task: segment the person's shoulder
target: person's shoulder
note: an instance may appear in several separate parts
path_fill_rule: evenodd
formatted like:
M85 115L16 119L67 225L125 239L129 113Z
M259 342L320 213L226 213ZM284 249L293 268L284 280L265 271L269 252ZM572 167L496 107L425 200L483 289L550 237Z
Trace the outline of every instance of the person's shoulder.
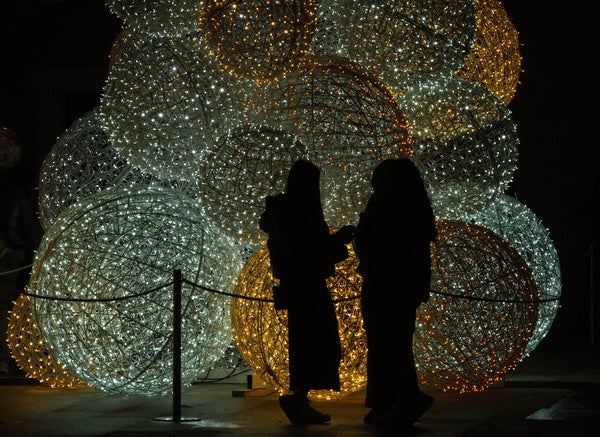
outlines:
M273 195L269 195L265 197L265 204L267 208L271 207L275 208L285 203L286 195L283 193Z

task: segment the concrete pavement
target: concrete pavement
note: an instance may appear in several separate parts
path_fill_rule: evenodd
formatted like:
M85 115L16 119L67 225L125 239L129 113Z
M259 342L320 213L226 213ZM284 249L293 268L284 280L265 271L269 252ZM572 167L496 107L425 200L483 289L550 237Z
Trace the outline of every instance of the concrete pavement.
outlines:
M353 437L390 435L445 436L594 436L600 435L600 349L596 346L577 344L546 345L542 344L516 370L506 375L504 384L481 392L465 394L430 392L436 399L434 405L410 431L403 433L375 429L361 422L368 409L363 406L364 392L359 392L340 400L313 402L316 408L332 415L332 421L328 424L298 428L290 425L278 404L276 393L244 397L233 396L233 392L246 389L245 384L239 382L199 383L182 391L181 423L171 421L173 410L172 396L155 397L114 395L103 393L87 387L68 389L54 389L19 378L3 378L0 383L0 436L140 436L144 435L269 436L287 435Z

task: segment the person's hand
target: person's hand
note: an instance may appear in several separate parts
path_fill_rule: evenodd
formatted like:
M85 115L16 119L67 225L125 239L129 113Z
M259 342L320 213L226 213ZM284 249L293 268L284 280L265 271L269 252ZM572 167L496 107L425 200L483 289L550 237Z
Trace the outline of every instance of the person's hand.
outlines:
M351 242L353 238L356 231L356 227L352 225L346 225L342 227L335 234L338 239L345 244L347 244Z

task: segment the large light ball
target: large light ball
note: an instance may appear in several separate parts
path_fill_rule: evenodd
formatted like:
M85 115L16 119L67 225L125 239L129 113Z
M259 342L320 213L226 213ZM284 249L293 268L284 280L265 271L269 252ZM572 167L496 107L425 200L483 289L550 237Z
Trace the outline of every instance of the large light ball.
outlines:
M70 387L83 385L82 381L70 374L65 367L56 361L53 355L49 350L39 329L33 318L31 298L25 294L20 294L14 304L9 316L7 334L7 340L11 353L20 369L24 371L27 377L35 379L41 383L54 387Z
M473 0L431 0L387 1L365 0L329 0L320 5L316 36L313 42L314 52L336 53L357 62L374 74L380 75L382 81L397 93L423 80L429 80L441 77L448 77L464 63L473 41L476 27L476 14Z
M265 234L258 228L258 220L265 207L265 196L285 190L289 169L297 159L306 157L306 149L296 136L267 126L257 126L245 124L235 128L213 149L208 152L203 167L199 195L205 208L206 214L225 232L241 244L265 243Z
M151 0L105 0L107 6L111 12L123 20L129 28L133 29L137 32L158 36L165 36L167 37L184 35L198 30L196 21L197 11L199 0Z
M448 80L424 82L411 89L398 98L400 105L405 112L410 127L413 140L413 157L423 176L437 216L442 217L476 212L489 206L497 196L506 190L516 170L519 140L516 127L509 109L492 94L480 86L459 78L453 78Z
M272 288L274 281L272 276L267 246L263 246L250 257L240 275L235 292L243 297L232 299L231 311L235 340L241 355L259 378L271 385L281 394L289 391L287 311L275 311L272 301ZM349 247L350 257L336 266L335 276L328 279L328 286L335 304L342 350L342 359L339 371L340 375L341 388L340 392L329 390L312 390L308 397L320 399L332 399L344 397L362 389L366 383L366 338L362 322L359 297L362 280L355 271L358 262L353 252Z
M410 156L410 140L404 115L388 88L358 65L340 57L315 55L305 59L301 67L279 80L257 88L254 96L249 99L246 117L250 123L271 126L296 135L306 147L309 157L321 170L321 189L324 213L329 225L338 226L356 222L371 192L370 181L372 170L381 161L387 158Z
M172 38L147 38L140 41L123 44L113 62L103 89L100 118L102 125L115 149L132 165L147 173L161 178L192 181L197 178L206 147L225 134L240 112L236 96L229 90L233 85L229 78L225 78L212 62L200 53L198 34ZM129 47L133 52L126 52Z
M183 278L214 290L231 291L241 267L240 255L232 240L222 235L204 216L196 201L175 190L156 186L130 188L112 187L88 197L66 209L45 233L34 260L29 286L30 293L44 297L35 299L33 309L35 320L55 358L72 374L91 386L106 392L153 395L172 391L173 269L181 269ZM209 368L220 358L232 339L229 315L229 298L217 293L211 293L185 282L182 288L182 313L181 382L186 386L204 369Z
M64 209L77 201L111 186L142 185L159 185L175 188L192 197L197 196L198 185L193 182L170 180L166 181L144 173L132 166L116 152L99 122L99 108L96 107L79 118L57 138L50 151L44 160L40 169L38 185L38 201L39 219L43 229L48 229Z
M501 379L507 371L514 369L521 359L534 330L537 321L539 304L533 301L539 299L539 289L526 262L510 244L487 228L460 221L440 220L437 225L439 235L432 252L432 292L429 301L420 306L417 313L417 324L414 339L414 350L420 383L425 387L447 391L467 392L485 389Z
M527 263L540 290L540 303L536 326L532 336L525 349L524 357L533 351L548 333L556 316L559 306L562 287L560 265L557 252L548 231L537 216L527 207L513 197L503 194L498 196L491 206L470 217L469 220L481 226L486 226L513 246Z
M473 44L462 66L453 75L460 77L482 86L493 94L507 106L515 95L521 70L521 57L518 32L508 16L504 7L499 0L474 0L477 16L477 30Z
M309 49L314 34L316 6L315 0L204 0L199 9L199 26L204 35L205 49L217 58L224 67L238 74L258 80L271 79L295 68L300 59Z

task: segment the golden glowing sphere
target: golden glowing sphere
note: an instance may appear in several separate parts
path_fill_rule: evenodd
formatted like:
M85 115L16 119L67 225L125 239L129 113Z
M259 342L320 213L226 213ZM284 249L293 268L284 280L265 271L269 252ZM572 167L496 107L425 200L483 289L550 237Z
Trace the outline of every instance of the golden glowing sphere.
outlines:
M70 387L84 384L78 378L74 377L66 370L64 366L57 362L48 347L39 329L32 316L31 298L21 293L15 302L9 316L7 334L7 341L13 357L21 370L25 372L28 378L33 378L44 384L48 384L52 387Z
M453 74L457 76L481 85L492 93L506 105L512 100L516 91L521 70L521 57L518 32L508 16L504 7L499 0L475 0L477 19L477 30L471 49L461 68Z
M244 360L262 380L272 385L278 392L283 393L289 391L287 312L275 310L272 302L267 302L238 298L234 298L231 305L232 325L237 346ZM349 248L350 257L336 266L335 276L328 279L328 286L334 300L353 297L352 299L341 300L335 304L342 350L342 361L340 367L340 376L341 388L340 392L328 390L310 391L309 396L313 398L329 399L340 398L358 391L366 385L366 338L361 319L359 297L362 280L355 271L358 262L351 248ZM267 246L262 246L248 260L240 275L235 293L242 296L263 299L272 299L272 289L273 283Z
M537 322L539 303L529 302L539 299L540 291L526 262L510 244L487 228L460 221L439 220L437 224L439 235L432 252L432 293L429 300L418 309L414 343L414 351L420 382L423 386L446 391L468 392L482 390L500 380L506 372L512 369L520 362Z
M299 60L309 49L314 33L316 5L315 0L204 0L199 7L199 26L204 35L204 39L207 51L218 58L219 62L226 68L238 74L259 80L270 79L295 68Z
M248 102L246 116L248 122L261 125L268 125L296 135L305 146L309 157L321 170L321 188L324 214L328 223L335 227L357 222L359 213L363 210L371 190L370 181L373 168L381 161L387 158L410 156L411 151L408 127L403 113L390 91L379 79L358 65L341 57L313 55L307 58L297 70L264 86L258 86Z

